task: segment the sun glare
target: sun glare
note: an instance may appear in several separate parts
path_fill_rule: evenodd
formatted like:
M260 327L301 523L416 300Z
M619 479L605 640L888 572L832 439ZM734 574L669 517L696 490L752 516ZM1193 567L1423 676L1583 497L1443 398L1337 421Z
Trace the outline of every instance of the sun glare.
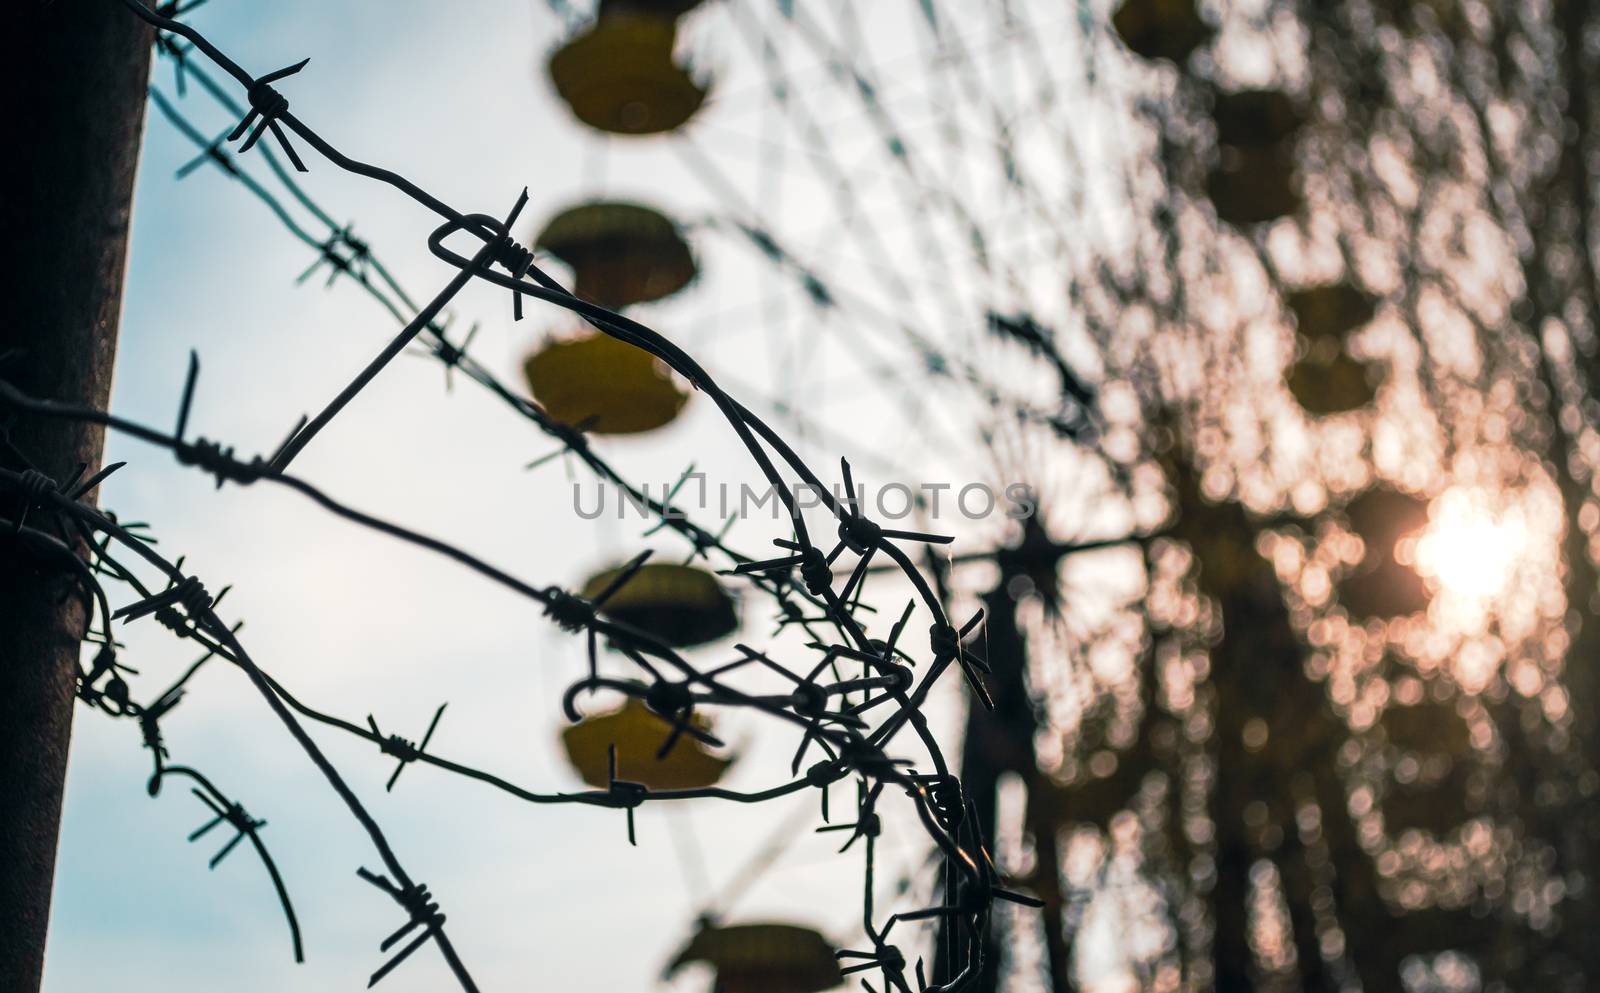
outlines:
M1519 556L1526 546L1528 534L1515 515L1496 516L1465 491L1454 490L1446 493L1436 502L1428 525L1417 538L1414 555L1418 571L1436 582L1442 591L1465 599L1489 601L1507 590Z

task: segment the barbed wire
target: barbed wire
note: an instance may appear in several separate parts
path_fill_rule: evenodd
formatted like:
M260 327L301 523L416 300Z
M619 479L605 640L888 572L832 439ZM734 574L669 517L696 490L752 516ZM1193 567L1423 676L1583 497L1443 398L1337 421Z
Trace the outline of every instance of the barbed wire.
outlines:
M890 315L851 290L828 281L779 241L775 233L752 213L751 205L701 152L686 140L679 145L683 160L707 187L728 203L729 215L712 214L691 220L686 227L721 233L756 251L763 260L793 278L820 316L835 318L844 310L850 320L897 332L915 353L914 372L956 378L992 409L1007 411L1020 422L1042 424L1059 434L1080 436L1094 428L1092 400L1073 377L1074 403L1057 410L1039 409L1006 394L970 362L950 354L900 316ZM297 284L326 267L328 287L346 276L403 325L418 307L369 242L354 235L354 223L340 223L308 193L266 145L257 148L283 190L327 229L326 237L315 237L224 145L227 131L209 138L157 86L150 87L151 103L200 153L176 170L180 180L207 163L241 184L275 216L292 236L317 253ZM631 500L684 536L696 557L720 545L729 521L712 531L627 482L588 445L584 428L555 421L467 354L479 325L474 323L463 340L453 343L448 334L452 319L447 311L442 321L429 322L420 333L421 347L444 366L447 388L456 369L557 442L560 447L528 464L530 470L564 454L576 454L603 481L621 487ZM247 112L204 70L187 59L189 48L176 41L160 46L157 52L174 63L176 81L193 81L227 114L237 119ZM871 365L872 375L895 382L894 395L913 405L913 385L900 365L886 358ZM771 405L796 425L815 435L823 430L816 422L784 403L772 399ZM877 453L860 451L855 454L898 473L899 468ZM1028 344L1047 349L1053 365L1066 368L1052 345L1041 340ZM837 432L825 432L835 445L851 443ZM739 558L722 544L719 550Z
M219 601L182 563L155 552L152 536L83 501L120 463L84 479L54 480L32 468L0 470L0 488L16 497L16 515L0 527L18 546L60 562L86 602L84 641L100 646L87 668L80 664L79 697L107 714L136 721L153 759L152 796L167 775L188 778L213 817L190 836L193 841L225 824L235 829L212 865L248 839L269 875L290 927L297 961L303 957L299 929L286 887L258 832L266 825L188 766L169 765L159 723L185 696L187 680L214 658L239 668L366 833L383 867L358 874L401 906L407 920L379 946L392 954L370 977L375 984L426 943L433 943L464 990L478 989L448 937L439 901L406 870L379 825L306 730L305 720L366 740L396 764L386 788L413 762L469 778L528 802L585 804L623 810L634 842L633 810L648 802L692 798L754 803L817 788L827 822L829 786L852 777L858 782L853 821L824 828L849 831L843 849L865 842L862 924L872 948L841 950L847 974L877 970L887 988L929 990L958 991L981 971L985 928L995 899L1038 906L1038 901L1006 888L989 859L970 804L922 710L940 676L955 667L984 704L986 662L966 646L983 621L981 610L958 629L901 543L944 544L947 536L884 528L861 511L849 462L839 464L845 495L827 486L781 435L723 389L686 351L645 325L575 297L536 265L533 254L510 236L527 190L504 216L460 212L393 171L347 157L292 113L275 85L305 70L304 61L256 78L243 70L199 31L135 0L121 3L155 28L181 76L223 93L192 61L196 50L245 89L247 103L229 134L204 143L202 157L241 177L231 158L255 147L287 179L266 137L298 172L306 170L297 141L345 171L386 183L443 218L428 239L429 250L457 273L418 308L360 241L304 198L300 201L335 233L319 240L277 211L293 232L318 250L332 277L350 276L390 306L403 328L315 417L303 417L271 455L242 458L220 442L188 434L188 422L200 371L192 354L174 431L168 432L103 411L27 395L0 377L0 403L15 414L95 423L169 451L180 463L237 486L263 482L290 489L342 519L442 556L535 603L552 624L587 641L588 670L562 697L567 718L580 720L577 699L604 692L640 700L672 728L658 758L684 737L721 744L696 721L697 711L728 706L757 712L800 731L788 781L756 792L710 787L662 791L618 778L614 745L606 788L572 792L538 792L429 750L443 705L418 744L383 731L370 713L362 724L305 703L257 664L216 609ZM782 554L762 561L737 553L663 501L643 500L701 554L714 549L777 604L780 624L799 623L809 636L806 665L788 665L741 643L734 659L704 670L648 632L601 614L605 603L646 564L648 551L627 564L605 590L590 599L555 585L539 586L457 546L348 505L288 471L296 456L407 347L418 341L555 437L605 479L628 486L581 438L497 381L448 340L440 316L454 294L475 279L508 289L518 319L526 296L568 310L605 334L649 351L709 397L788 511L792 538L776 540ZM874 904L875 841L881 826L877 807L888 786L905 793L942 862L943 903L878 919ZM147 619L204 648L203 657L146 706L131 698L112 625ZM894 563L916 591L884 640L870 637L859 618L866 573L880 554ZM948 982L933 986L890 939L895 925L937 918L953 923L964 939L946 944ZM830 548L814 540L784 472L810 488L839 526ZM785 693L754 693L729 681L752 667L776 673L792 687ZM933 617L925 653L902 646L902 636L918 603ZM931 772L887 750L907 726L920 742ZM636 667L636 679L600 675L600 641ZM128 587L136 598L114 610L104 579ZM847 551L857 563L837 591L835 565ZM130 566L137 559L166 583L153 589ZM479 242L469 256L446 245L464 235ZM272 205L272 195L251 180L246 186ZM72 551L81 541L91 550L88 563ZM813 625L826 623L838 635L822 638ZM827 756L805 766L812 745ZM152 90L152 98L165 114L171 105Z
M207 161L241 184L272 213L295 238L319 254L297 282L302 282L323 265L328 268L328 286L342 276L352 281L402 325L408 324L420 308L370 245L353 234L353 224L340 225L295 180L266 145L257 148L289 195L329 229L328 237L319 239L298 222L284 204L250 174L223 145L226 133L209 140L157 87L150 87L150 99L160 113L203 152L178 170L181 179ZM457 343L449 338L450 315L446 311L441 318L425 321L418 335L421 347L444 366L447 378L457 370L559 444L556 449L526 464L531 470L561 455L574 455L599 479L618 488L623 498L656 519L652 532L666 528L681 535L691 547L689 562L718 551L734 565L750 561L750 557L732 548L726 540L733 516L713 529L696 521L685 509L671 503L675 490L658 499L645 488L629 481L590 445L583 425L571 425L552 419L535 403L520 394L468 354L477 324ZM157 50L176 63L178 78L193 81L235 117L246 113L204 70L187 59L188 48L174 41ZM750 578L771 595L805 601L812 609L821 605L804 592L757 575Z

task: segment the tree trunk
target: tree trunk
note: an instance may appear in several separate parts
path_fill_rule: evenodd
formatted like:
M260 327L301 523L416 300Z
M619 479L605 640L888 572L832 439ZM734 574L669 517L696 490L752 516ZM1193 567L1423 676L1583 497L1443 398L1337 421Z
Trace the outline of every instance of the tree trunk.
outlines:
M7 320L0 322L0 376L34 395L102 406L108 399L125 262L132 191L148 77L151 34L131 13L106 0L55 0L13 8L12 104L4 215ZM83 613L59 566L29 560L9 537L0 536L0 776L0 903L8 918L0 933L0 989L28 993L40 987ZM0 446L0 463L16 470L30 465L62 482L82 463L97 467L102 449L102 429L69 422L17 416L6 423L9 444ZM0 507L0 515L15 519L17 500L9 496Z

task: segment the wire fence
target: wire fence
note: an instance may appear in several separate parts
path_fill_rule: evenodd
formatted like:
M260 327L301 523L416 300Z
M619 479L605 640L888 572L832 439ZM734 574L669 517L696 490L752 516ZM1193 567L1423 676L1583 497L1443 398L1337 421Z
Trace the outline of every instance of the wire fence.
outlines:
M607 788L573 792L542 792L428 750L442 705L419 742L308 704L257 664L218 609L227 589L213 596L199 578L156 551L147 529L97 509L84 499L123 463L58 481L34 469L0 470L0 484L18 509L4 528L17 545L70 571L87 608L84 641L97 647L79 670L78 695L86 705L137 723L152 758L151 796L173 775L187 781L211 818L189 836L195 842L223 826L233 832L211 859L213 866L247 840L269 876L286 918L297 962L303 958L299 926L287 887L259 832L266 825L190 766L169 763L160 721L185 699L187 681L203 666L217 659L238 667L367 835L382 868L357 873L396 902L404 919L379 945L387 957L370 977L375 984L425 944L433 944L465 991L478 988L447 934L441 905L404 865L376 820L309 734L309 724L328 727L366 741L395 766L388 785L418 761L535 804L578 803L621 810L634 841L633 811L646 802L693 799L756 803L816 789L828 822L830 785L856 780L853 819L824 829L849 831L845 848L862 841L865 854L861 920L870 948L840 950L844 974L877 971L887 989L955 991L981 973L985 931L995 899L1037 906L1037 901L1007 888L990 861L971 806L922 712L931 690L946 671L957 669L977 700L987 704L986 662L966 646L982 624L981 612L957 627L902 543L945 544L949 537L882 527L863 512L849 463L841 459L842 495L800 457L781 434L728 393L683 348L636 321L573 296L535 264L534 254L510 237L528 191L502 216L460 212L393 171L350 158L293 114L277 85L302 72L305 62L253 77L196 29L173 18L183 9L121 0L130 12L158 29L158 49L175 63L180 94L193 81L240 118L230 133L207 139L154 87L154 105L203 150L180 176L209 161L237 178L319 255L302 280L321 270L363 286L402 326L384 347L316 416L302 417L274 452L247 458L188 429L200 364L192 355L172 431L137 423L103 411L26 395L0 378L0 403L16 415L94 422L169 451L180 463L233 485L267 484L289 488L337 517L443 556L534 602L552 624L586 640L588 671L563 694L564 714L576 722L579 697L602 693L638 699L672 726L659 758L685 737L720 744L697 718L707 708L756 710L800 735L787 781L752 792L713 787L664 791L618 778L614 746ZM636 557L593 597L527 580L451 544L349 506L289 471L295 459L396 356L419 346L533 424L688 542L690 551L749 581L772 604L779 628L798 624L809 638L805 658L784 661L742 643L727 662L704 670L649 632L602 615L602 609L645 565L649 552ZM527 298L572 311L599 331L652 353L708 397L783 503L793 535L769 558L746 555L727 546L725 528L698 525L683 510L632 485L591 448L582 430L555 421L469 356L471 333L453 342L445 312L453 296L475 279L508 289L517 318ZM291 178L306 167L299 143L342 170L388 184L442 219L427 242L433 255L457 269L445 286L419 306L349 226L336 224ZM873 905L879 798L890 788L905 793L939 858L935 905L884 916ZM113 626L148 618L204 651L177 681L143 703L134 698ZM865 577L878 555L894 563L916 590L885 639L870 638L863 624ZM891 939L898 923L942 919L953 939L943 942L942 983L930 984L920 958L913 965ZM253 149L329 233L321 238L301 226L275 197L237 165L236 157ZM809 486L838 525L831 540L813 536L790 481ZM739 674L755 669L776 673L791 687L785 694L757 693L735 685ZM637 670L626 680L600 674L601 641ZM901 640L918 605L932 617L925 648ZM197 62L196 52L244 89L243 104ZM916 762L889 752L908 727L921 748ZM447 243L476 239L470 255ZM33 464L6 441L18 465ZM839 563L848 552L856 564L846 573ZM133 599L114 609L113 592Z

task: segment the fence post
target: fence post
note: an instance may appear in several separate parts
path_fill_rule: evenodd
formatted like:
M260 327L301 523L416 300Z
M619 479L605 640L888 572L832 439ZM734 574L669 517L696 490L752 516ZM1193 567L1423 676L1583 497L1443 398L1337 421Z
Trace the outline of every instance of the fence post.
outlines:
M9 65L12 95L4 197L0 201L6 319L0 322L0 350L7 379L30 394L104 407L108 399L125 263L132 190L142 125L152 37L148 27L110 0L31 0L6 13L15 42ZM0 989L29 993L40 987L72 710L75 664L84 615L59 575L22 555L18 546L0 532L0 901L8 920L0 930ZM104 432L77 421L19 417L1 421L11 445L0 445L0 464L20 468L22 455L59 482L83 462L98 465ZM19 509L9 500L0 505L0 516L11 518Z

